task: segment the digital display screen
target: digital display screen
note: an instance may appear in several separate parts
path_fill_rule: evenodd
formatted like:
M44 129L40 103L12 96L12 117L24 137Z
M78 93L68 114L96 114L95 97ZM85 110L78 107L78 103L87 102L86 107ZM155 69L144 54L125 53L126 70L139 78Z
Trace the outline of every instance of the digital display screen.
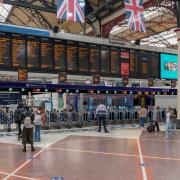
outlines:
M159 78L160 74L159 76L159 68L160 70L159 65L159 54L154 52L151 52L150 61L151 66L151 70L149 72L151 78Z
M136 50L130 50L130 77L137 78L138 78L139 67L138 69L139 66L138 57L138 51Z
M99 46L95 45L91 45L90 48L90 72L93 73L99 73L100 65L100 50Z
M107 47L102 46L101 49L101 73L106 74L110 74L110 49Z
M39 67L39 52L40 50L39 43L40 45L39 41L34 38L28 38L27 41L27 67L30 69L38 69Z
M20 67L25 68L26 64L25 66L25 56L26 52L25 54L26 49L25 42L24 38L20 36L13 36L12 41L12 66L15 67Z
M121 67L120 65L121 71L121 75L124 76L129 76L129 68L130 64L129 66L129 60L130 54L129 50L125 49L121 49L120 55L121 61Z
M41 68L44 69L53 69L53 44L50 39L43 39L45 38L41 39Z
M150 68L149 70L150 66L149 68L150 60L150 54L151 56L150 52L143 51L139 51L139 57L138 55L139 59L139 78L146 78L150 77L149 74Z
M55 66L55 70L64 71L66 70L66 55L65 51L66 45L65 47L65 42L64 42L60 40L55 40L54 43L54 54Z
M10 53L11 55L10 51L11 53L10 48L10 37L8 35L4 34L0 34L0 66L6 66L6 67L10 66Z
M121 74L120 73L120 57L119 56L120 50L116 48L111 48L111 73L117 75Z
M168 79L177 79L178 77L178 57L177 55L167 54L161 53L160 56L160 65L161 63L160 68L161 78Z
M68 42L67 49L67 69L68 71L77 72L77 62L78 52L78 48L75 42Z
M89 57L89 52L88 45L81 43L79 43L79 71L82 72L89 72L89 61L88 63Z

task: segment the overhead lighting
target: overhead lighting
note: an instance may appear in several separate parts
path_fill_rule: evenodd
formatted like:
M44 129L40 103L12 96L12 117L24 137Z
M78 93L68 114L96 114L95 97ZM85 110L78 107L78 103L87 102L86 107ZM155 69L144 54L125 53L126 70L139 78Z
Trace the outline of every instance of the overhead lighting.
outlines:
M9 91L13 91L13 89L11 88L9 88Z

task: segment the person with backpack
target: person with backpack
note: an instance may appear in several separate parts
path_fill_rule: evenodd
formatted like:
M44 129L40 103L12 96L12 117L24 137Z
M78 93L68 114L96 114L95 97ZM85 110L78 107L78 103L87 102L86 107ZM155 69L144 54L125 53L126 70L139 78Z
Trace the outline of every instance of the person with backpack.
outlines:
M26 144L30 144L31 146L31 150L32 152L36 150L35 149L33 145L33 121L31 120L31 116L32 112L28 110L30 109L27 106L26 111L26 117L24 121L24 125L22 133L22 143L24 147L23 150L23 152L26 152Z
M40 142L41 138L40 137L40 133L42 121L42 113L40 108L35 112L34 116L34 120L35 132L35 142Z
M139 115L140 127L143 128L144 128L144 123L147 116L147 109L143 106L141 106L141 108L138 113Z
M153 120L155 123L154 127L157 128L158 133L160 130L159 126L160 118L160 107L158 106L156 107L155 108L153 114Z

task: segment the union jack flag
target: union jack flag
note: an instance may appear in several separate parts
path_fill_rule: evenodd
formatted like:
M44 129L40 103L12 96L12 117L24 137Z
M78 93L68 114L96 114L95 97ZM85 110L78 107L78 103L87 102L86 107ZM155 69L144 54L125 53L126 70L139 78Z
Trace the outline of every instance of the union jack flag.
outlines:
M126 13L128 20L128 25L129 29L136 31L146 32L146 28L143 19L144 21L144 17L143 14L144 10L142 0L124 0Z
M85 0L57 0L57 18L63 20L67 20L76 22L80 22L84 23L85 21L84 11L85 9Z

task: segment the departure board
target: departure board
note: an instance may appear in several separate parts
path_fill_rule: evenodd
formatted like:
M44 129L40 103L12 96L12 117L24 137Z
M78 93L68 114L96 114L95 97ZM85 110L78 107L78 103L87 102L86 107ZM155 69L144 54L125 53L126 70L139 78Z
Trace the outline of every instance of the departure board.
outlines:
M66 49L65 42L60 40L55 40L54 43L54 54L55 66L55 70L64 71L66 71Z
M121 67L120 65L121 71L121 75L124 76L129 76L129 50L125 49L121 49L120 55L121 59Z
M120 75L120 58L119 53L120 55L120 50L117 48L113 48L112 46L111 51L111 73L115 75Z
M21 67L19 68L25 68L26 64L25 62L26 58L25 59L26 55L26 51L25 53L26 49L25 41L24 37L18 36L13 36L12 39L12 66L17 68Z
M10 50L10 39L9 35L3 34L4 33L0 34L0 66L3 66L10 67L10 53L11 55Z
M88 74L89 70L89 52L88 45L84 43L79 43L79 72L87 72Z
M90 72L93 73L99 73L100 65L100 49L98 45L90 45Z
M72 42L68 41L67 44L67 71L73 72L77 72L78 68L77 64L78 52L78 48L76 43L74 42Z
M149 76L152 78L160 78L160 72L159 74L160 70L160 69L159 65L160 67L159 62L159 54L154 52L149 53L151 54L150 57L150 66L151 64L149 71Z
M138 66L139 68L138 57L138 51L136 50L130 50L130 77L137 78L138 78L138 73L139 69Z
M101 48L101 73L104 74L110 74L111 63L110 62L110 48L103 46Z
M138 54L139 62L139 78L148 78L149 74L148 64L149 64L150 53L145 51L139 51L139 56Z
M31 37L28 37L27 40L27 65L28 69L38 69L39 67L39 58L40 60L39 55L40 48L39 45L40 45L39 40L36 39L38 38L33 37L35 38Z
M54 61L53 54L53 41L52 43L51 39L47 39L43 38L42 40L41 38L41 68L44 69L53 69L53 59Z

